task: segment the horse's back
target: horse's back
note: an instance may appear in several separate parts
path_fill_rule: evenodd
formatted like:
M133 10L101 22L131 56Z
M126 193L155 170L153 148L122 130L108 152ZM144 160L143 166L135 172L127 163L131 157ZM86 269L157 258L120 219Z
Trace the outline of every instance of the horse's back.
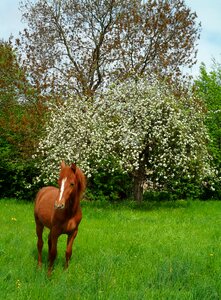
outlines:
M54 205L56 197L58 197L59 192L58 188L53 187L51 186L50 186L40 189L37 195L35 200L35 204L34 213L36 221L39 221L43 225L50 228L51 224L51 219L54 208Z

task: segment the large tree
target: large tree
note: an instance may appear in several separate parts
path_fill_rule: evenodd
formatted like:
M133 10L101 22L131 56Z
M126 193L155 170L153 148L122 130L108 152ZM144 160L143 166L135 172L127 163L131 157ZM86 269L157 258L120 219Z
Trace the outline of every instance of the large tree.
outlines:
M199 36L200 26L197 22L197 16L188 8L183 0L149 0L145 1L129 0L43 0L32 1L28 0L23 0L21 7L23 15L23 20L27 23L27 27L17 42L21 51L23 61L26 65L30 76L37 87L41 87L42 91L56 91L62 95L76 93L80 95L93 95L97 89L117 79L124 79L135 73L140 75L156 73L160 76L168 76L172 78L180 76L182 67L191 67L195 62L197 52L195 48Z
M87 97L83 97L80 102L78 98L68 99L62 106L53 104L51 108L51 116L46 128L45 137L39 142L38 153L41 159L39 165L47 183L56 179L58 167L62 158L68 162L75 161L81 166L88 176L93 175L100 167L115 171L115 169L131 173L134 179L134 191L135 199L142 200L142 191L144 183L155 188L164 188L171 190L182 187L188 183L196 183L199 187L204 178L211 176L213 172L210 166L210 157L207 151L207 141L208 137L204 122L204 116L201 103L190 97L182 98L178 100L162 82L141 79L137 81L130 80L124 83L114 86L101 95L95 97L94 101L90 101Z

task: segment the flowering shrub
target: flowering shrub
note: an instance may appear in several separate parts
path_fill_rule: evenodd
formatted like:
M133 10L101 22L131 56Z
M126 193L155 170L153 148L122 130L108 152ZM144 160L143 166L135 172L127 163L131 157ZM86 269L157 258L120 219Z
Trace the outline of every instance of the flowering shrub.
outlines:
M84 98L80 99L75 98L65 101L63 105L50 105L51 114L46 129L46 133L39 143L37 154L41 156L41 172L46 184L57 178L58 167L62 159L68 162L75 161L89 177L101 167L107 168L109 172L118 170L132 174L140 179L140 186L146 183L147 187L165 187L176 188L180 183L180 177L196 182L200 182L205 178L212 176L213 171L210 167L210 159L207 149L208 136L204 124L204 117L201 104L190 96L177 99L172 93L167 86L155 80L140 79L136 81L132 80L111 87L102 94L98 95L93 99Z

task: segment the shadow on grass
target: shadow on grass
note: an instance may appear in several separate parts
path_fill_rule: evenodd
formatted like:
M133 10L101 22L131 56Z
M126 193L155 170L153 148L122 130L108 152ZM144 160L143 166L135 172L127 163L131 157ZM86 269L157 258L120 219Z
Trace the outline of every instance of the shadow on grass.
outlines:
M48 265L48 246L46 245L44 245L42 252L42 265ZM35 249L34 247L32 250L32 255L33 257L36 262L36 266L37 266L38 260L38 256L37 245Z

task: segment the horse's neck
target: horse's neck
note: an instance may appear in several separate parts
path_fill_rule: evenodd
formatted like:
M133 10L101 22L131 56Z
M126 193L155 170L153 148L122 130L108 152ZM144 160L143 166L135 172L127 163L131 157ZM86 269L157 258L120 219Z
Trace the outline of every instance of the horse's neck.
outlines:
M79 198L77 193L75 193L71 195L68 201L68 209L67 207L69 215L71 215L71 216L75 214L79 207Z

